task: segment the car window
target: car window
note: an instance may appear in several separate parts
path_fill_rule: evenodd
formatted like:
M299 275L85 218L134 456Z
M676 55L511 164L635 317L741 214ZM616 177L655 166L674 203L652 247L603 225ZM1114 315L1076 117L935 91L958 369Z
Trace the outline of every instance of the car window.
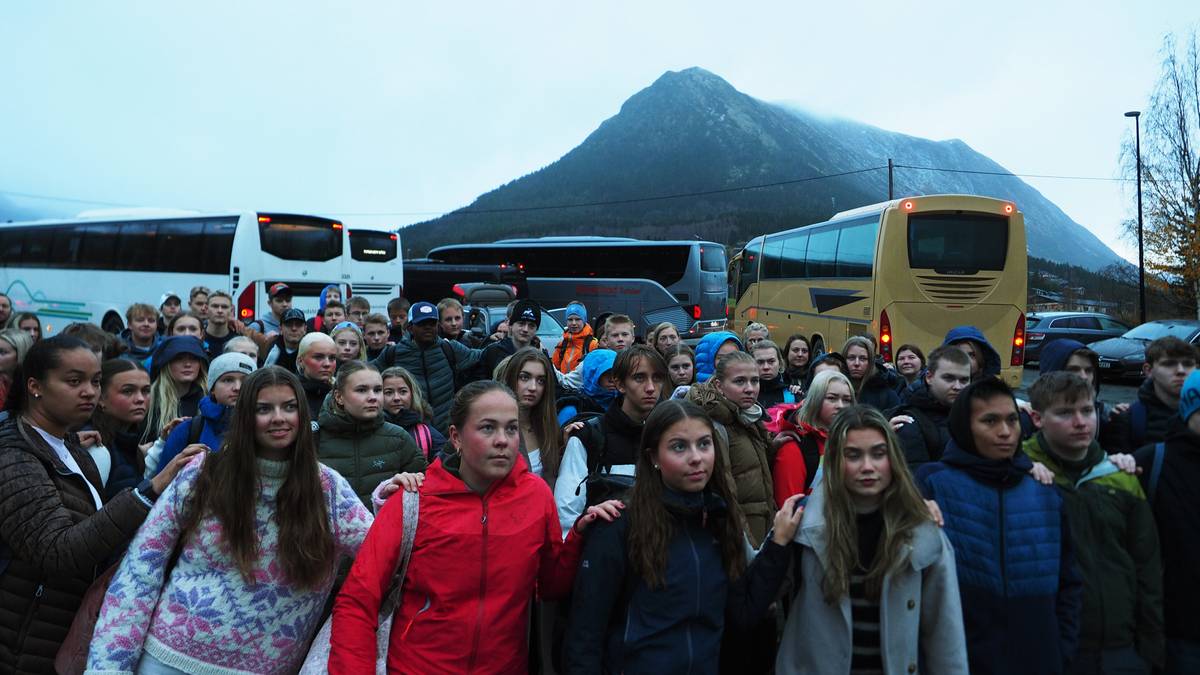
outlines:
M1109 317L1100 317L1099 321L1103 330L1107 330L1124 332L1130 329L1129 327L1121 322Z
M1096 317L1086 316L1079 317L1073 317L1071 321L1071 327L1076 329L1099 330L1101 326L1099 321Z
M1072 317L1060 317L1062 318L1057 318L1050 321L1049 328L1057 328L1062 329L1071 327Z

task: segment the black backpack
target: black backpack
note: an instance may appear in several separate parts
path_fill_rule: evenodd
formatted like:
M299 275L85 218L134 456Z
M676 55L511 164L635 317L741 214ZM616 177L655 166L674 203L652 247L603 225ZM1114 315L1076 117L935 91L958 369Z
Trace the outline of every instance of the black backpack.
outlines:
M588 473L576 487L575 494L579 495L582 488L587 485L586 506L592 506L611 499L622 499L633 486L634 476L611 473L612 463L606 461L606 433L602 423L603 413L585 412L574 417L566 424L581 421L585 424L576 434L586 451Z

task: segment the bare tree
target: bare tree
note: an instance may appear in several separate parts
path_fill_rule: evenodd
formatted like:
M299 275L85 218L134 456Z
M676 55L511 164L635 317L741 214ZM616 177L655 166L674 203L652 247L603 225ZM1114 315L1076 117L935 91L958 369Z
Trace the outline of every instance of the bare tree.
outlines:
M1179 297L1189 306L1195 306L1200 319L1200 214L1200 44L1194 28L1183 41L1169 35L1164 42L1162 69L1150 98L1149 106L1142 118L1142 175L1144 206L1144 240L1146 267L1162 274ZM1123 157L1127 175L1136 175L1136 160L1134 144L1132 138L1124 144ZM1137 221L1128 221L1129 234L1136 236Z

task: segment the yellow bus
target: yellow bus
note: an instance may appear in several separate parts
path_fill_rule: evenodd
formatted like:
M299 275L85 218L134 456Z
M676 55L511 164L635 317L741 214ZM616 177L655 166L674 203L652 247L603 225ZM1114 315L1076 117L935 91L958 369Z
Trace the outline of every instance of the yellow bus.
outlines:
M764 323L781 346L786 336L797 333L809 336L812 352L838 350L846 338L869 332L877 336L882 358L892 362L896 346L911 342L927 352L940 345L951 327L971 324L981 330L1001 357L1002 378L1012 386L1020 385L1023 360L1027 282L1027 250L1023 216L1010 201L967 195L929 195L899 199L839 213L828 221L753 238L730 262L730 279L736 304L731 316L732 329L739 332L751 321Z

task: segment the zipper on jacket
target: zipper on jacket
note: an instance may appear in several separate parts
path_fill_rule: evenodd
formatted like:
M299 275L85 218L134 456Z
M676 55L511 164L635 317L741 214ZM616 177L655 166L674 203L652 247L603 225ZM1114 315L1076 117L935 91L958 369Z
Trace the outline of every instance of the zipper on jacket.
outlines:
M695 541L689 528L685 525L684 529L688 540L693 560L695 575L695 595L696 599L694 611L696 616L699 616L702 602L701 575L699 555L696 548ZM694 651L691 628L691 622L688 622L685 632L687 641L688 664L686 673L692 672L694 661Z
M24 644L27 637L34 618L40 608L40 600L44 591L44 585L39 583L36 589L30 606L23 620L19 630L16 645L18 654L24 652Z
M999 504L999 529L1000 537L999 554L1002 591L1003 597L1008 598L1006 558L1006 530L1005 507L1005 492L1002 488L998 488Z
M482 533L481 542L479 586L479 591L477 599L477 611L468 663L467 671L472 672L475 664L481 638L481 630L484 617L484 602L486 595L487 583L488 522L488 501L486 495L481 502L482 507L481 522Z

